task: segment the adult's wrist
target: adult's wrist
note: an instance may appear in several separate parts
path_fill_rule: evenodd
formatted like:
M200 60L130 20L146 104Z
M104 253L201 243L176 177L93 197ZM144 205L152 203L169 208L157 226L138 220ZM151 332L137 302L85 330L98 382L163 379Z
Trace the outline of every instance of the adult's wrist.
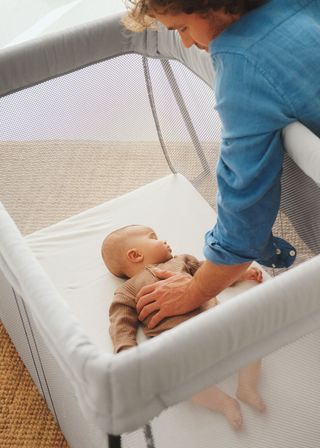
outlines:
M200 306L204 303L218 294L237 280L238 280L243 273L249 267L250 263L245 263L238 265L218 265L206 260L199 269L198 269L189 285L188 292L188 301L194 305Z

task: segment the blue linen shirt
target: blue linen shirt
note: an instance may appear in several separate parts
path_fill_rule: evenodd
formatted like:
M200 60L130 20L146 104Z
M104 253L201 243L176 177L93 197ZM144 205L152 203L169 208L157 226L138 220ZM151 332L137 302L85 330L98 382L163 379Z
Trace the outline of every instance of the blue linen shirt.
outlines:
M222 140L217 168L218 193L217 198L218 223L205 235L204 256L213 263L232 265L254 260L269 265L279 245L291 249L284 241L272 236L272 227L278 213L280 201L283 152L281 130L293 121L299 121L320 137L320 0L271 0L262 6L247 13L210 43L209 49L216 74L216 107L222 122Z

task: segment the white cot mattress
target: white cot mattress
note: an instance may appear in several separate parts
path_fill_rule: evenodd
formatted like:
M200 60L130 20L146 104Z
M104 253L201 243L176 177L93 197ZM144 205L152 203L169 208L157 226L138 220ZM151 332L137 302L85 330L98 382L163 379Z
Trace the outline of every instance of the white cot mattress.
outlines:
M76 448L88 446L97 447L107 446L105 432L117 434L137 430L126 437L124 447L131 446L142 438L139 428L152 419L152 429L156 447L208 447L215 440L217 446L256 448L291 446L295 448L314 448L320 444L319 420L320 416L318 373L320 369L319 345L320 312L319 293L320 287L319 256L259 286L246 282L221 293L222 304L126 352L114 356L108 333L108 309L114 290L122 281L107 273L100 256L100 245L105 235L116 228L129 224L140 223L153 227L159 236L167 239L176 254L189 252L202 259L203 234L212 226L215 218L214 211L182 175L170 175L139 189L35 233L23 239L4 208L0 206L0 267L18 296L22 297L48 350L52 353L60 369L50 373L52 379L63 372L64 390L58 385L51 389L55 401L61 402L59 414L60 424L71 420ZM243 405L244 428L240 433L233 432L223 417L192 405L189 398L195 392L216 383L234 396L238 368L264 355L261 391L269 410L262 416ZM82 425L71 399L66 397L65 392L73 391L86 420L90 422L90 433ZM9 288L3 289L9 297Z
M108 331L108 309L111 303L114 291L123 281L108 272L104 265L100 254L101 244L105 236L116 229L129 224L140 224L152 227L160 239L167 239L173 250L173 254L190 253L200 260L204 259L202 251L204 243L204 234L215 222L216 214L188 181L180 175L167 177L127 194L34 233L26 238L28 244L54 284L81 323L85 331L95 345L102 351L113 352L112 344ZM220 300L225 300L252 286L252 281L244 283L221 294ZM141 332L138 337L142 342L144 338ZM264 273L265 280L269 277Z

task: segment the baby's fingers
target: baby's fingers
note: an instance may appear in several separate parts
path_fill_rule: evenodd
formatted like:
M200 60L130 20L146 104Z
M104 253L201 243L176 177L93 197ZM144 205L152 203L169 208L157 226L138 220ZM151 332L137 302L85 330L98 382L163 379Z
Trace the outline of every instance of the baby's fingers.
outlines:
M263 275L262 271L258 268L254 267L255 268L251 268L251 279L259 283L261 283L263 280Z

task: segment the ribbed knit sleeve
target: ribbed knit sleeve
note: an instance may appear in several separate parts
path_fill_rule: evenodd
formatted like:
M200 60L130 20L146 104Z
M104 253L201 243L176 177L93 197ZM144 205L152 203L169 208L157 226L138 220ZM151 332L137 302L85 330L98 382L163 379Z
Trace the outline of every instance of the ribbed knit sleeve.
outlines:
M199 268L203 262L204 261L200 261L195 257L191 255L187 254L186 256L185 254L185 259L186 269L189 274L193 276L194 276L195 273Z
M109 318L110 322L109 331L114 347L114 352L117 353L123 350L137 345L136 337L138 325L139 323L134 299L125 295L116 292L112 303L109 310Z

